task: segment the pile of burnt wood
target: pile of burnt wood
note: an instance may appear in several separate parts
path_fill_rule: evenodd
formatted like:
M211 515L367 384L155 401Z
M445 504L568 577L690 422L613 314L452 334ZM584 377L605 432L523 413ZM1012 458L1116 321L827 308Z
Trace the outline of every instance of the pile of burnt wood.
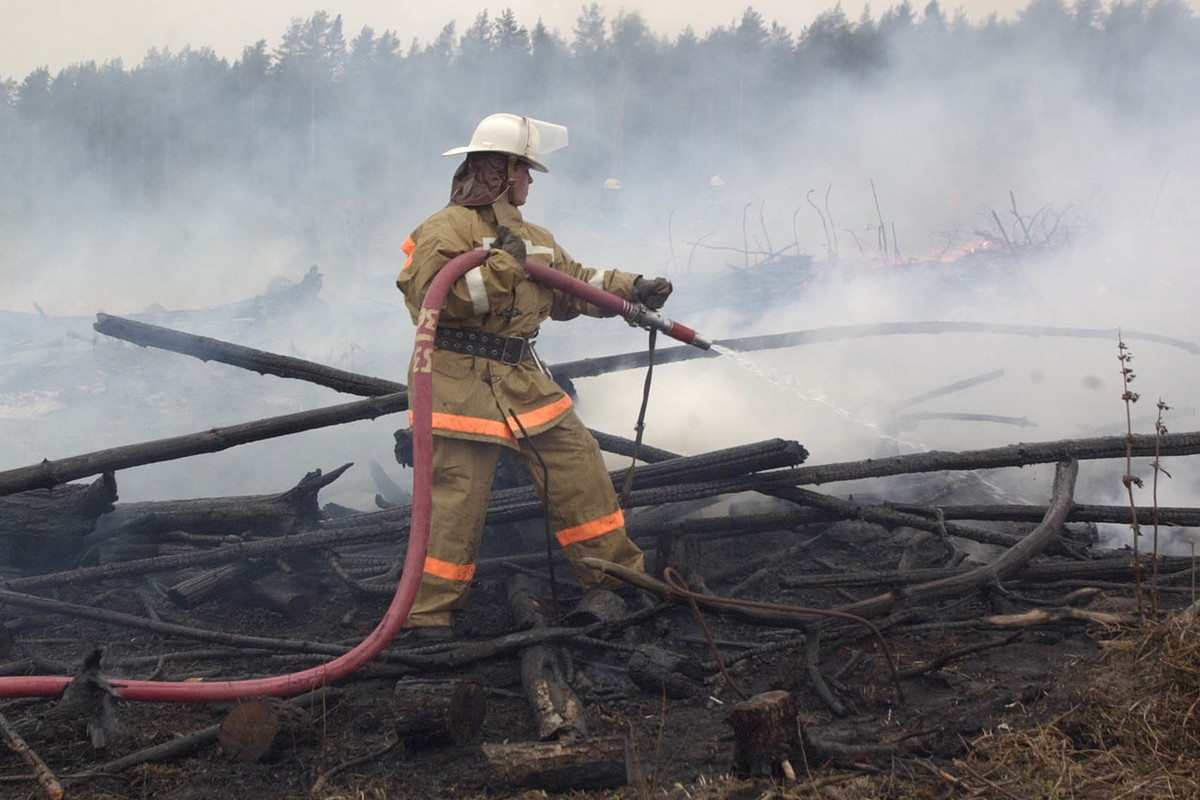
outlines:
M633 574L601 561L596 566L643 590L653 601L638 609L597 594L568 626L538 598L548 556L539 505L532 487L502 469L489 506L487 525L506 543L485 552L476 572L480 579L504 575L512 627L507 634L435 652L386 652L381 663L444 670L507 653L522 653L522 682L538 721L538 747L488 746L489 758L515 783L547 787L617 785L630 779L624 741L588 738L586 714L545 649L573 637L610 636L672 605L711 609L749 623L795 630L804 636L811 683L832 715L848 715L847 703L822 676L820 646L838 637L847 620L882 623L904 611L1006 584L1033 585L1071 580L1140 585L1152 564L1141 554L1096 551L1092 524L1200 526L1200 509L1082 505L1074 499L1079 460L1192 455L1200 450L1200 432L1055 441L962 452L934 452L809 466L803 445L775 439L688 457L594 430L604 450L636 460L636 469L612 473L614 487L622 494L631 535L648 553L648 574ZM264 638L186 627L155 618L156 602L188 610L219 596L298 620L312 614L315 588L335 582L365 596L392 594L400 574L411 509L403 492L378 474L377 509L366 512L319 503L319 493L352 465L315 469L275 495L117 503L119 470L407 410L407 392L399 384L137 321L100 314L95 331L126 341L328 386L366 399L174 438L140 443L0 472L0 674L21 674L46 668L34 658L11 661L12 641L43 615L64 615L239 647L264 648ZM1050 495L1039 505L856 500L804 487L904 476L954 476L1035 464L1057 464ZM799 746L791 697L769 692L738 704L727 716L737 742L732 764L738 774L785 773ZM460 741L477 735L485 705L479 687L465 682L441 697L413 698L397 721L398 735L423 742ZM684 697L706 692L712 677L729 665L682 657L662 645L636 647L625 665L631 682L646 691ZM811 559L802 575L786 569L817 535L835 537L843 521L870 525L894 556L863 568ZM267 702L226 727L226 748L256 758L268 749L253 735L260 716L299 733L295 704ZM144 617L53 597L51 589L119 586L147 599ZM765 581L777 595L858 588L859 598L819 609L747 601ZM1114 618L1070 606L1047 606L992 620L993 626L1025 627L1068 618L1106 623ZM721 563L706 560L704 543L761 535L782 534L785 544ZM646 363L636 354L560 365L555 373L566 379ZM1164 587L1194 569L1190 558L1157 558L1151 566ZM305 652L334 656L348 650L342 644L304 642ZM802 335L740 342L746 348L796 344ZM397 432L397 459L407 460L406 431ZM694 356L682 349L658 354L661 361ZM727 503L730 498L765 497L763 503ZM809 757L822 751L816 740L805 743ZM102 684L93 662L83 672Z

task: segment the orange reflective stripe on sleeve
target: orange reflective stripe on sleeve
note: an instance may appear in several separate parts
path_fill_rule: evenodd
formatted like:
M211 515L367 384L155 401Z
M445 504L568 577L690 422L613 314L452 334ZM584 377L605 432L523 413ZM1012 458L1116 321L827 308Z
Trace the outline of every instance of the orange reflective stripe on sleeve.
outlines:
M475 571L475 565L460 565L436 559L427 555L424 566L424 573L452 581L471 581Z
M404 242L401 247L402 251L406 254L407 258L403 265L402 269L406 268L412 264L412 256L416 246L414 241L410 235Z
M619 509L613 513L590 522L562 530L557 532L556 537L561 546L565 546L594 538L618 529L624 525L623 512Z

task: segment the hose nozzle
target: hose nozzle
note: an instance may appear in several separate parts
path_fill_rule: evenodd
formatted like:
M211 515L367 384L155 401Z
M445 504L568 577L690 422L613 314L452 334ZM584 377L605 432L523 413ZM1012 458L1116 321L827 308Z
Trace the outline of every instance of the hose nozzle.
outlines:
M624 316L631 325L641 327L647 330L658 330L671 337L683 343L692 345L703 350L711 349L712 342L694 330L680 323L673 321L641 304L631 304L632 310Z

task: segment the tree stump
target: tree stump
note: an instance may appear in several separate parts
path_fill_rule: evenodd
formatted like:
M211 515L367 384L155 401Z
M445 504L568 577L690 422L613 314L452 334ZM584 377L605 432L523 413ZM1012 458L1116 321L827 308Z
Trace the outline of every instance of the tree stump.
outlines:
M734 744L732 771L736 777L745 779L767 775L777 779L785 777L790 768L789 758L799 749L800 739L799 724L792 695L787 691L777 690L759 694L733 706L728 713L725 721L733 728Z
M275 698L268 697L248 700L235 706L220 723L218 743L228 759L253 762L274 760L286 746L316 741L317 733L306 712L289 702Z
M422 749L469 743L478 740L487 709L486 691L481 685L470 682L459 682L447 693L444 687L421 687L420 691L402 681L396 685L394 693L394 722L399 742L409 749Z
M554 791L577 790L599 790L620 787L630 783L632 776L632 762L626 740L620 736L555 742L483 744L482 750L487 761L498 777L508 785Z

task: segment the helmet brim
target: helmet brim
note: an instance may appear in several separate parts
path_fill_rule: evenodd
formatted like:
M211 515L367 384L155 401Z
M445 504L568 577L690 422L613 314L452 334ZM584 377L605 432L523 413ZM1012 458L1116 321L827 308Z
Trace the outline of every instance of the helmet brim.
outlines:
M548 168L539 162L526 156L506 152L498 150L486 150L476 149L469 146L462 146L453 148L442 153L442 156L452 156L465 154L469 154L475 152L495 152L504 155L514 155L519 160L529 164L531 168L538 172L545 173L549 172Z

